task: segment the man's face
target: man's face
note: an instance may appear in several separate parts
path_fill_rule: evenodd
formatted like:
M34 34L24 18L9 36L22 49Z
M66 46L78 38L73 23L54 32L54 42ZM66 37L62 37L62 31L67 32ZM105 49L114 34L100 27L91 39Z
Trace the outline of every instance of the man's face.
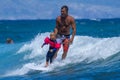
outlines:
M67 12L65 8L64 8L62 9L61 10L61 17L66 17L67 16Z

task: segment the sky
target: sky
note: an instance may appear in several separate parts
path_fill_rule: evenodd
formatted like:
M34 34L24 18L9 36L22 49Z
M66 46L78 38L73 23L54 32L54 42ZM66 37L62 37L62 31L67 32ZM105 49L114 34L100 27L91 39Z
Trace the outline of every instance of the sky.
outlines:
M8 20L25 19L56 19L56 17L60 15L60 12L61 6L66 5L69 7L69 15L73 16L76 19L88 19L105 18L120 18L120 0L0 0L0 20L8 19Z

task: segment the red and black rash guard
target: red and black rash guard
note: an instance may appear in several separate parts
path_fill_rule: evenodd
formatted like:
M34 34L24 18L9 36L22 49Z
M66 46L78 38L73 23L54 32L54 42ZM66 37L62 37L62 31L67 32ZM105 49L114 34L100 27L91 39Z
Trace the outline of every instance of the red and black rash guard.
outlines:
M62 46L61 45L59 42L58 44L56 40L52 40L48 37L46 37L44 41L44 44L42 45L49 44L50 46L50 48L54 48L58 49Z

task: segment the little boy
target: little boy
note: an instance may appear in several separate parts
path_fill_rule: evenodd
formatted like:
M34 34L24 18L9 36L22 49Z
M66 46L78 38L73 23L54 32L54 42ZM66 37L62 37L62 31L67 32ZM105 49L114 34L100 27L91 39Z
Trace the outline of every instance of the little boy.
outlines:
M50 38L46 37L42 46L41 45L41 49L44 45L49 44L50 46L46 56L46 63L45 67L47 67L50 60L50 63L52 63L53 57L56 52L60 47L60 46L59 42L58 44L56 40L56 36L53 32L51 33L50 34Z

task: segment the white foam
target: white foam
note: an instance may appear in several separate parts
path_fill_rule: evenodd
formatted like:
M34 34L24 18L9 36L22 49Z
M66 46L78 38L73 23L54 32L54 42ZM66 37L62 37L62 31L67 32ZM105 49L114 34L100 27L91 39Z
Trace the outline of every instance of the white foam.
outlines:
M74 43L71 47L69 51L70 51L70 55L67 56L71 58L71 59L75 57L72 56L76 56L79 58L75 59L76 61L81 60L82 57L82 60L87 59L89 59L89 62L99 59L105 59L110 56L114 54L115 54L120 51L120 47L119 47L120 45L119 40L120 42L120 37L106 38L96 38L81 36L76 36L74 42Z
M44 46L42 49L41 46L43 44L44 40L45 37L50 35L48 34L50 33L45 33L43 34L38 34L35 38L35 39L31 41L31 42L24 45L22 45L24 46L20 48L20 51L19 49L17 53L23 53L27 51L31 51L32 52L28 55L24 56L24 59L30 59L40 55L46 55L44 53L48 50L48 46Z
M68 64L79 63L82 61L85 61L89 63L90 62L95 61L99 59L105 59L110 56L114 54L115 54L120 51L120 37L104 38L95 38L87 36L75 36L75 38L73 44L70 46L67 57L64 61L61 61L61 58L63 50L62 48L59 50L57 58L54 60L53 64L49 66L48 71L49 71L53 70L57 68L58 69L60 69L56 67L58 67L67 66ZM42 56L45 58L41 60L40 59L40 63L43 63L41 64L36 63L36 61L34 61L31 63L27 63L21 68L17 69L14 71L10 72L9 76L10 75L23 75L27 73L30 69L28 67L29 65L32 69L33 68L39 69L45 65L45 59L48 48L48 46L44 46L44 48L40 48L40 46L41 46L43 42L45 37L50 35L48 34L50 33L43 33L42 35L38 34L31 42L24 45L20 49L18 52L19 53L23 53L27 51L31 51L31 53L28 53L30 54L24 56L23 59L27 59L36 58L38 56ZM44 69L43 72L45 72Z
M120 44L119 41L120 41L120 37L104 38L96 38L85 36L75 36L74 42L73 43L70 47L68 53L67 59L75 59L72 61L78 61L76 62L82 61L86 59L89 59L89 61L92 61L103 58L104 59L120 51L120 46L119 48ZM40 35L37 35L35 38L35 39L30 42L32 43L26 44L17 52L20 53L21 53L28 50L31 50L31 53L29 55L25 56L26 59L33 58L34 58L41 55L41 56L45 56L47 52L48 48L48 46L44 46L44 48L40 48L40 46L41 46L43 42L45 37L50 35L48 34L50 33L44 33ZM63 51L62 48L61 48L58 53L58 55L57 59L60 59Z

